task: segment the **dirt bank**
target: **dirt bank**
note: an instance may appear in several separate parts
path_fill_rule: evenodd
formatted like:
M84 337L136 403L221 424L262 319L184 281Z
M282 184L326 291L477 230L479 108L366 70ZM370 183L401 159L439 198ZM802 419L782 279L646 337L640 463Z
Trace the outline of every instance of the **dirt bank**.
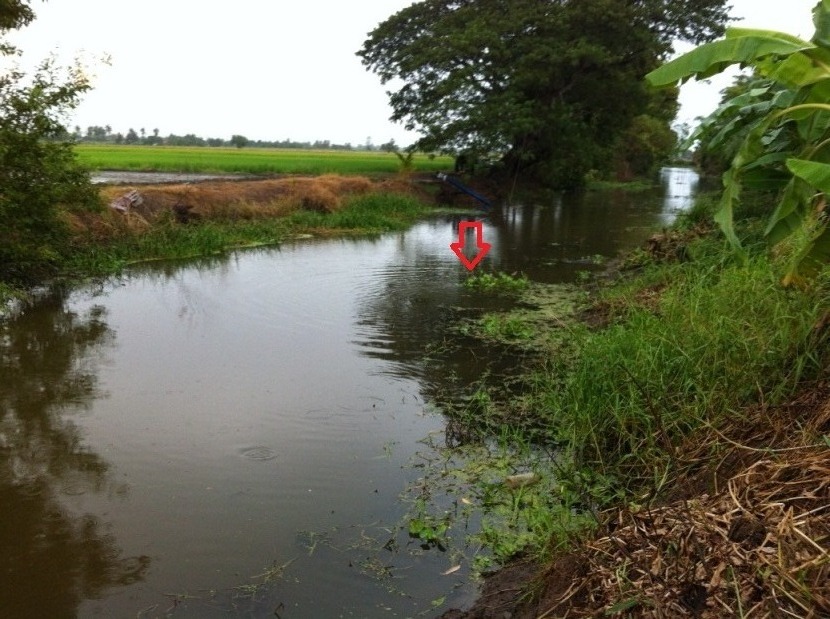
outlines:
M391 177L384 179L371 179L361 176L324 175L316 177L293 176L275 179L243 180L208 180L200 182L128 185L102 185L99 190L102 202L110 207L97 211L67 213L66 218L74 234L86 243L100 242L130 234L136 234L170 222L184 224L211 222L225 223L273 220L303 211L329 214L338 212L354 198L374 194L390 194L410 196L425 204L435 203L435 192L428 179L417 177Z
M486 579L479 599L471 609L447 611L444 619L466 619L617 616L622 617L830 617L830 382L820 382L805 387L799 396L778 407L758 407L745 412L728 431L689 438L681 451L684 468L661 499L630 505L603 513L596 534L544 567L521 559ZM720 444L717 460L711 458L711 445Z

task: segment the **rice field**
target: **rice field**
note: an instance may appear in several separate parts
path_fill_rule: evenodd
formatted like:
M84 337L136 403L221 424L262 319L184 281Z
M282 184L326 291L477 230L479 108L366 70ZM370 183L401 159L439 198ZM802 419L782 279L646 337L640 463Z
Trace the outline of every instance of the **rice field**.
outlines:
M189 147L161 146L80 144L74 147L81 163L93 170L116 170L195 173L212 173L266 175L271 174L361 174L394 173L402 170L401 162L394 153L370 151L345 151L255 148ZM430 156L418 153L413 157L412 170L422 172L436 172L452 169L453 159L447 156Z

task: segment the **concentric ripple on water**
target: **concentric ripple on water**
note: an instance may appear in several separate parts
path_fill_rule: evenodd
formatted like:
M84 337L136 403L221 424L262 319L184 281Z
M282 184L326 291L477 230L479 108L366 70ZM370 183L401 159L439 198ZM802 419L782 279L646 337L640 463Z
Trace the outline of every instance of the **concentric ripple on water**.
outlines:
M253 446L251 447L247 447L240 450L240 454L245 458L257 461L268 461L276 458L278 456L273 449L265 446Z

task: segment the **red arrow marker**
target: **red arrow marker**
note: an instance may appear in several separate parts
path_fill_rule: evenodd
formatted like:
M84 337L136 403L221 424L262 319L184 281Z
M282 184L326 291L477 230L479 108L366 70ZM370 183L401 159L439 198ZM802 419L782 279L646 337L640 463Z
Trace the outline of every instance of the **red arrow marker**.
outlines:
M450 244L450 247L462 263L468 270L472 271L486 255L489 251L491 247L491 243L486 243L483 239L483 223L480 221L473 222L465 221L459 223L458 234L458 241ZM466 230L473 227L476 231L476 245L478 249L477 254L470 260L463 252L465 242Z

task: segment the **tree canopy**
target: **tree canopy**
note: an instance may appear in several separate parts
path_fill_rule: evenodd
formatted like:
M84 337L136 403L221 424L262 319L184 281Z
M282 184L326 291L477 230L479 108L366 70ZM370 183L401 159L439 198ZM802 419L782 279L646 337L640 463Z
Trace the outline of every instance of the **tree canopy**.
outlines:
M60 209L95 205L97 198L87 174L78 164L69 142L63 141L68 134L63 123L67 112L76 106L82 95L90 86L81 66L61 68L48 58L31 75L14 68L0 74L0 230L2 234L0 245L0 280L25 281L49 274L65 247L67 236ZM0 36L31 21L34 17L28 2L12 0L0 0ZM20 53L15 47L0 38L0 56Z
M395 14L372 31L358 54L366 67L397 88L389 92L394 119L423 134L416 148L459 154L498 155L507 172L528 174L548 185L560 187L579 185L587 171L608 161L615 142L637 116L644 114L652 99L642 77L660 64L677 38L700 42L719 36L727 19L725 0L695 0L682 3L670 0L423 0Z
M34 14L28 3L24 0L0 0L0 36L4 35L7 31L20 28L30 23L34 18ZM4 41L0 40L0 53L5 54L15 53L15 48Z

